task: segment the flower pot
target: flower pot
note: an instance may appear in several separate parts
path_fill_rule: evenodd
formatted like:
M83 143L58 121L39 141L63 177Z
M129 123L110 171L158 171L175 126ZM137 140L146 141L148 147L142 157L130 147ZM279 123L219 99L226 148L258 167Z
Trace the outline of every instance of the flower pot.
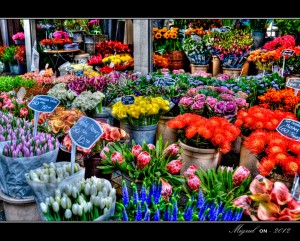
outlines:
M240 155L239 166L243 166L247 168L250 172L253 178L260 173L258 171L257 165L259 162L259 161L256 156L252 153L251 153L249 149L246 148L244 144L244 140L247 138L243 136L241 136L241 142Z
M232 79L238 78L241 74L242 68L227 68L223 67L223 74L227 74L231 76L229 77Z
M212 63L212 75L214 76L218 75L221 71L221 65L220 60L217 56L213 56Z
M257 49L263 46L264 45L265 37L266 32L263 30L254 30L252 31L253 45L254 49Z
M131 145L132 141L133 140L134 140L136 144L142 145L143 141L146 141L147 144L155 144L155 140L156 132L158 124L147 126L133 126L129 124L125 124L124 127L125 127L124 130L129 134L130 140L129 142Z
M18 64L9 64L9 68L11 73L14 74L19 75L19 68Z
M82 43L84 40L84 35L85 31L83 30L73 30L71 31L73 38L72 36L72 41L76 43Z
M143 180L135 179L132 178L127 175L128 174L122 173L122 180L125 180L126 185L128 193L129 198L129 200L132 195L133 197L133 189L131 185L132 182L136 184L137 190L139 194L142 188Z
M203 71L207 73L208 73L209 65L210 64L202 65L198 65L192 64L190 65L191 69L191 74L193 74L198 71Z
M98 105L92 112L87 115L94 119L101 122L111 124L109 125L115 126L115 120L111 113L111 108L107 107L103 107L100 109L102 109L101 111L98 107Z
M184 51L170 51L168 52L170 63L168 67L171 71L175 70L184 69L184 61L186 57Z
M156 141L158 140L160 135L162 135L163 143L165 144L167 141L169 145L174 143L177 142L177 135L175 129L168 127L168 121L174 118L175 117L161 116L158 122L158 124L156 132Z
M96 167L98 166L102 166L101 158L99 157L99 153L98 155L95 155L86 159L84 159L85 175L85 179L95 176L99 178L103 178L109 180L110 182L112 175L113 174L104 174L101 172L103 171Z
M18 45L24 45L25 44L25 40L14 40L15 44Z
M3 205L5 216L6 221L42 221L35 199L32 197L24 199L19 199L13 198L4 194L0 191L0 199L3 200Z
M181 157L182 155L183 164L180 172L181 176L187 170L189 166L194 165L196 165L198 169L200 167L206 170L213 168L216 169L220 161L220 153L218 149L210 149L198 148L186 145L179 140L179 144L182 149Z

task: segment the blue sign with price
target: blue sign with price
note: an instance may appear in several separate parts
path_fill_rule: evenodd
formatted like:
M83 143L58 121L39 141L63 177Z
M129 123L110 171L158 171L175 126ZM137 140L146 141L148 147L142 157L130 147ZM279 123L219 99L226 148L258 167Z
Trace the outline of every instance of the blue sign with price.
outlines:
M288 138L293 139L297 141L300 141L300 122L294 120L284 118L277 127L276 129L279 133Z
M94 143L96 143L103 133L103 131L99 123L93 119L88 117L82 116L77 122L70 130L69 133L73 143L74 143L78 146L84 149L90 149Z
M32 99L28 105L29 108L37 112L41 112L50 113L59 105L60 101L60 100L51 96L45 95L37 95Z

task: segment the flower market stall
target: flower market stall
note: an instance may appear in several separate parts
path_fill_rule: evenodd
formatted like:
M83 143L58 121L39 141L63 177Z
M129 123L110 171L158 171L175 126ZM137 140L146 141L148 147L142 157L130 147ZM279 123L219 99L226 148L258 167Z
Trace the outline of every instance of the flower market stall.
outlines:
M61 76L57 76L53 67L45 66L39 71L0 76L0 198L7 221L87 221L128 222L132 221L187 222L292 221L300 220L300 189L299 185L300 165L300 105L299 51L296 39L288 34L270 39L258 47L253 46L253 21L250 28L237 29L233 26L224 26L231 21L186 20L181 22L175 20L174 25L152 29L154 71L144 74L135 70L132 46L116 40L105 40L95 43L94 53L78 61L70 60L60 69ZM68 28L59 30L50 28L51 34L40 40L40 48L79 48L82 38L74 32L86 30L89 34L102 35L102 30L98 21L69 21L65 22ZM0 46L0 60L9 63L13 59L24 63L22 44L11 47ZM222 68L220 73L213 75L213 64L216 57ZM25 37L19 32L13 36L14 42ZM234 75L226 70L239 69ZM246 70L246 64L253 67Z

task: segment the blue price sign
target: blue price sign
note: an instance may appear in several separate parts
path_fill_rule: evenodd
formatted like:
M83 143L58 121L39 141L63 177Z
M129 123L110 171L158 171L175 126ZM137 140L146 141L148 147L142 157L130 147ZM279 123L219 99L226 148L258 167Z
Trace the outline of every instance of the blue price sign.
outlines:
M121 103L124 105L129 105L134 104L135 98L134 100L134 96L130 95L126 96L122 96L121 99Z
M276 130L282 135L288 138L293 139L297 141L300 141L300 122L294 120L284 118L277 127Z
M60 101L60 100L51 96L45 95L37 95L32 99L28 105L28 107L35 111L39 112L43 112L50 113L59 105Z
M78 146L84 149L90 149L94 143L96 143L103 133L103 131L99 123L93 119L88 117L87 117L82 116L77 122L70 130L69 133L73 143L74 143Z

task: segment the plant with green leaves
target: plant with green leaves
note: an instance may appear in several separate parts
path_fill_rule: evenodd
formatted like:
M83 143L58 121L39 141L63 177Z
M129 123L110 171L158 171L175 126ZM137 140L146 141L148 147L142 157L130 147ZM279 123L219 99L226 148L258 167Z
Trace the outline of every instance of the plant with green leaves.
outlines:
M268 19L250 19L249 21L249 25L252 30L255 31L266 31L267 27L270 22Z
M281 36L285 35L294 34L298 36L300 33L300 19L275 19L274 21L279 30L281 34Z
M18 64L17 59L15 59L15 56L17 52L17 46L12 45L10 46L5 47L4 54L2 55L3 61L13 65Z
M27 89L35 85L36 83L37 82L32 79L29 79L27 80L21 77L17 76L0 76L0 93L3 92L8 92L13 90L18 89L23 86L23 87Z
M132 178L149 182L157 181L162 179L173 186L179 186L184 182L184 178L180 175L179 175L182 164L181 157L181 148L176 144L168 145L167 141L164 145L161 134L158 140L157 139L156 145L148 144L144 141L141 146L132 141L132 147L127 143L115 142L104 147L100 154L102 166L97 166L97 168L101 169L103 174L109 174L118 170L122 173Z

